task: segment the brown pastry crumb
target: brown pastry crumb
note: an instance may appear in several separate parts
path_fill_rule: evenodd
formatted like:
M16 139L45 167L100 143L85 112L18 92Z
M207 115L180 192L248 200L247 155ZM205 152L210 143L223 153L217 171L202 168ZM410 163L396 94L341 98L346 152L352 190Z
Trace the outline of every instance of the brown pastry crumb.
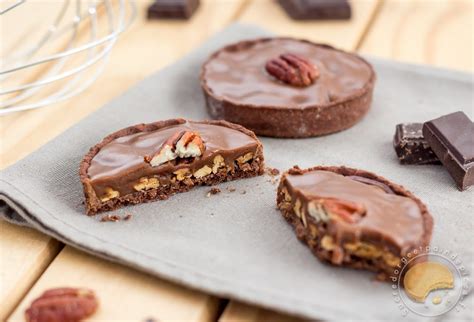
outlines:
M267 167L265 170L266 173L272 176L277 176L281 173L280 172L277 168L273 168Z
M269 175L271 178L266 182L271 182L271 184L275 185L278 181L276 177L277 176L281 173L280 172L278 169L274 168L266 167L265 169L265 173Z
M244 190L240 193L242 194L246 194L246 191Z
M103 216L100 221L103 222L116 222L121 220L121 217L119 215L113 214L109 214L104 216Z
M206 196L207 197L209 198L211 195L215 195L221 192L222 191L218 188L214 187L212 188L208 191L208 192Z
M133 215L131 214L126 214L124 218L122 219L126 221L127 221L131 219Z
M221 191L219 188L213 187L209 192L213 195L220 193Z
M231 192L235 192L236 190L236 188L232 187L227 187L227 191Z

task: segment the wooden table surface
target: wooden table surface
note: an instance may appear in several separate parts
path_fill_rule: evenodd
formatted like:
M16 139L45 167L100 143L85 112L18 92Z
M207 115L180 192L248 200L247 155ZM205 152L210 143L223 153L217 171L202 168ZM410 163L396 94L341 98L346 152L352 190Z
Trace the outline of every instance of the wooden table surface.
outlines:
M5 168L35 150L90 113L117 96L139 80L173 62L200 45L204 40L233 22L252 23L266 28L280 35L289 35L331 44L337 47L370 55L407 62L419 63L473 72L473 2L468 0L353 0L353 18L349 21L297 22L290 20L273 0L202 0L199 10L190 21L147 21L144 13L149 1L138 1L138 17L128 31L121 36L114 49L104 73L86 92L65 102L42 109L0 117L0 168ZM27 228L22 228L0 221L0 321L24 321L24 311L34 298L48 288L63 286L91 287L95 290L100 300L100 308L90 321L109 320L144 321L149 318L162 321L299 321L299 319L254 306L216 297L159 279L123 266L99 259L67 246L47 236ZM35 15L41 14L41 9L57 0L42 0ZM0 21L0 30L5 33L5 22Z

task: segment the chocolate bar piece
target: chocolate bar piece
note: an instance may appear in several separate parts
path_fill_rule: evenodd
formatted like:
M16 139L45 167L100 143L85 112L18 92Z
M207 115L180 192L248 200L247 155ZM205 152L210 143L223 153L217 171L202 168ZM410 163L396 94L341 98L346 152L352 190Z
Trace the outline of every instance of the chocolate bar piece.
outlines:
M397 155L401 164L411 164L415 165L434 164L441 164L441 163L424 138L422 131L423 123L404 123L397 125L395 135L393 141L393 145Z
M433 220L425 205L412 194L403 188L375 174L362 170L343 167L318 166L310 169L293 168L282 175L277 194L277 205L285 219L294 227L298 238L307 244L314 254L321 260L337 266L342 266L373 271L377 273L379 279L388 280L400 263L401 259L415 249L429 245L433 224Z
M200 3L200 0L155 0L153 4L148 8L148 19L162 18L175 19L189 19L194 13L197 9Z
M223 121L202 121L198 122L175 119L147 124L141 124L123 129L108 136L90 150L83 160L80 167L80 177L84 188L86 209L89 215L118 208L126 205L165 199L174 194L188 191L197 186L204 185L213 185L226 181L257 176L263 174L264 170L262 145L254 133L238 125Z
M279 3L291 18L297 20L315 20L338 19L351 19L351 7L347 0L279 0Z
M464 190L474 184L474 123L469 119L467 115L459 111L424 123L423 130L423 134L426 140L453 178L460 190Z

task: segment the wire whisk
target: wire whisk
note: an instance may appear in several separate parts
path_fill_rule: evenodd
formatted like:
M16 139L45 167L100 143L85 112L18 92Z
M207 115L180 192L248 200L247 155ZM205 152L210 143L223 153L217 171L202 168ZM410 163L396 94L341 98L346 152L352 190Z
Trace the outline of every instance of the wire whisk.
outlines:
M66 0L57 2L58 11L50 25L46 24L43 31L38 31L39 38L7 54L3 53L0 62L0 115L44 107L70 98L84 91L99 77L107 63L112 49L121 33L127 29L136 17L136 3L132 0ZM7 6L0 9L0 24L7 15L11 15L24 6L28 6L28 0L9 1ZM7 29L16 27L6 25ZM61 43L59 51L57 43Z

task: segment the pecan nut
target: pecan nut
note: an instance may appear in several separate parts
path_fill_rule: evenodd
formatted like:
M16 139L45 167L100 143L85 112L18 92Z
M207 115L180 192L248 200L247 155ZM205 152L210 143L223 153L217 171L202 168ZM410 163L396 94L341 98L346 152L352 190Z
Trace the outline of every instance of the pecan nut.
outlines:
M204 142L198 133L190 131L183 131L176 133L167 139L153 156L145 156L144 160L153 167L155 167L178 158L184 158L197 157L202 155L205 149Z
M311 85L319 76L319 70L305 58L293 54L287 53L279 56L279 57L268 60L265 66L266 71L271 75L282 82L286 83L293 86L304 87Z
M56 288L44 292L40 297L33 301L30 307L26 310L25 315L27 321L30 322L63 321L79 321L92 315L96 310L98 306L98 301L93 291L85 289L67 288Z
M99 199L103 202L105 202L114 198L116 198L120 196L120 194L119 192L115 190L110 187L107 187L105 190L104 195Z
M364 206L360 204L353 202L345 200L335 199L331 198L329 199L322 199L321 201L322 205L331 218L337 217L348 223L356 223L365 215L366 211Z

